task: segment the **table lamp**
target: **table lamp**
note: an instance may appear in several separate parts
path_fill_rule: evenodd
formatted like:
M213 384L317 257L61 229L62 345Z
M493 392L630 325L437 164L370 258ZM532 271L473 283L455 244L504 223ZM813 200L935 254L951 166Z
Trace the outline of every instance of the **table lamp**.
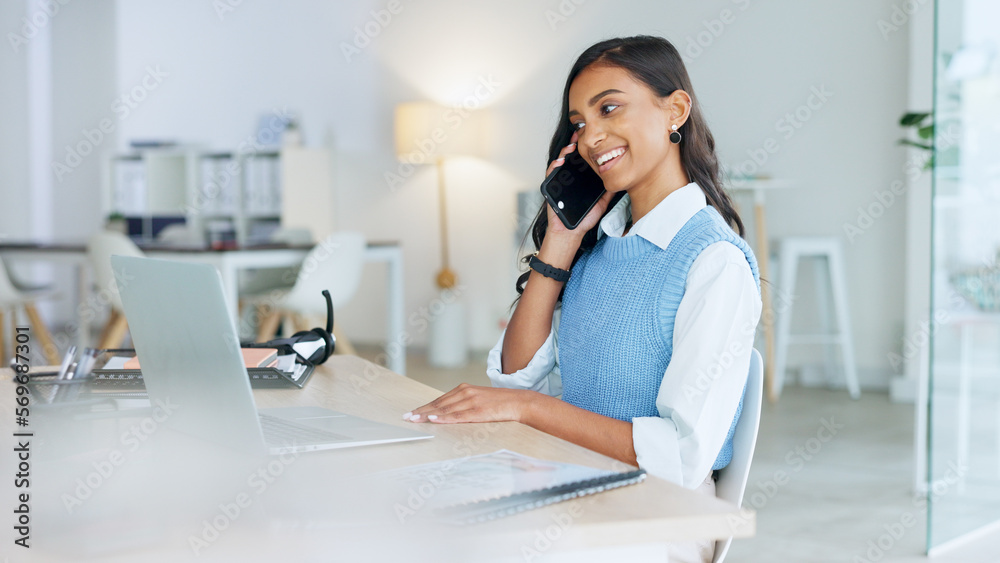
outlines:
M397 155L400 160L414 165L435 162L437 169L441 254L442 266L436 277L437 286L442 289L451 289L457 284L457 274L450 268L448 234L445 170L445 159L450 156L477 156L483 154L483 127L481 115L463 108L451 108L429 102L411 102L398 105L395 114L395 142Z

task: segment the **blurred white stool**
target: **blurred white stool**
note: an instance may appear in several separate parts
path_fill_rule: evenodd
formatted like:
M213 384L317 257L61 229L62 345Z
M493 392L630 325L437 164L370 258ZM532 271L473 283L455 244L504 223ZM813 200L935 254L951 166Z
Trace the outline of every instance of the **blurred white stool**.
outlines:
M840 345L843 370L850 396L856 399L860 396L855 360L846 286L846 278L840 240L835 237L786 237L781 240L778 256L779 268L779 292L791 297L777 313L776 326L774 370L774 384L775 396L780 395L784 380L789 346L793 344L827 344L827 367L831 364L834 357L832 346ZM817 299L823 332L808 334L790 334L790 329L799 260L810 257L815 264ZM833 296L833 307L836 318L836 331L831 325L829 296Z

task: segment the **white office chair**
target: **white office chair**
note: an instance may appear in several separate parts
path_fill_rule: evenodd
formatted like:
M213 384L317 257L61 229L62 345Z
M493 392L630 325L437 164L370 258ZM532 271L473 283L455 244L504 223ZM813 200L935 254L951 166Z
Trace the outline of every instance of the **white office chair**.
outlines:
M239 275L238 290L240 295L254 296L278 289L283 290L290 290L294 285L298 272L298 267L293 268L267 268L242 270ZM274 231L269 238L269 243L282 244L292 246L305 246L314 244L311 232L306 229L289 229L279 228Z
M120 348L126 336L128 327L117 285L110 261L112 255L143 257L144 253L136 246L134 242L122 233L109 231L101 231L91 237L87 245L87 252L100 298L110 297L111 313L98 341L98 348Z
M16 269L4 263L9 281L16 289L22 292L33 293L39 294L48 292L54 294L55 287L52 283L41 284L29 281L19 276Z
M288 291L293 287L298 276L299 266L294 267L242 269L238 275L238 284L240 324L240 338L252 338L258 331L259 325L265 318L256 307L247 307L247 299L259 299L261 295L276 291ZM312 246L315 242L309 229L292 229L278 228L268 238L269 243L293 246Z
M247 299L255 306L260 320L257 337L258 341L268 340L273 336L283 316L291 320L296 330L306 330L313 327L306 320L309 315L326 317L326 303L322 295L322 290L329 290L335 311L350 300L358 288L360 283L366 245L365 237L359 232L341 232L332 234L313 247L304 259L293 288L286 290L275 290ZM355 354L353 347L335 325L334 330L337 341L337 351L349 354Z
M17 311L19 307L23 308L34 330L34 334L48 363L57 366L60 362L59 355L51 335L34 306L34 302L37 298L50 296L51 292L43 290L28 290L20 289L13 284L8 274L5 264L0 260L0 360L5 367L8 357L6 351L4 328L4 313L9 311L13 320L12 325L17 325ZM11 336L13 350L17 350L18 342L14 341L17 335L16 331Z
M716 497L742 507L742 501L746 487L758 433L762 402L763 376L763 364L761 356L756 349L752 349L747 383L742 412L737 424L733 439L733 455L730 464L719 471L716 482ZM722 563L731 545L732 537L717 541L713 563Z

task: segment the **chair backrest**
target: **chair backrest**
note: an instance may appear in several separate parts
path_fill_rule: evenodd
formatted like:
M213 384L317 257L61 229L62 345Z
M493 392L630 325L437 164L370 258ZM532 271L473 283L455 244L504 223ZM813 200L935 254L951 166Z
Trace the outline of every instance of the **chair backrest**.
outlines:
M335 309L349 301L356 291L360 283L366 245L365 236L358 232L338 232L328 236L313 247L304 259L294 286L288 293L284 307L290 310L308 314L326 314L326 304L321 294L324 289L330 291L333 304Z
M111 255L144 257L144 253L138 248L132 240L122 233L109 231L101 231L92 236L88 241L87 250L88 258L92 268L99 298L106 296L110 297L112 307L119 312L124 312L110 260Z
M716 482L716 497L741 507L746 487L758 433L762 404L763 376L763 365L761 356L756 349L752 349L742 413L738 421L733 438L733 453L731 463L719 471ZM729 549L732 538L717 541L713 563L721 563Z
M0 307L18 303L22 300L22 294L15 286L12 282L9 276L4 262L0 259Z

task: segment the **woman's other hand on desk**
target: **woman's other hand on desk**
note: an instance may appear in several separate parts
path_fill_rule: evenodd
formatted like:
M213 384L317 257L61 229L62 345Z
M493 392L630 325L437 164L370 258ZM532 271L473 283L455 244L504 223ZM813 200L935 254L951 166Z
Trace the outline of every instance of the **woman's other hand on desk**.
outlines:
M559 399L535 391L474 386L464 383L433 401L403 415L404 420L419 423L427 422L448 424L457 423L515 421L635 466L637 461L632 438L632 423L611 418L571 405Z
M463 383L431 402L403 415L404 420L413 422L456 423L511 421L524 422L524 417L533 397L536 393L531 391L512 389L506 389L478 386Z

